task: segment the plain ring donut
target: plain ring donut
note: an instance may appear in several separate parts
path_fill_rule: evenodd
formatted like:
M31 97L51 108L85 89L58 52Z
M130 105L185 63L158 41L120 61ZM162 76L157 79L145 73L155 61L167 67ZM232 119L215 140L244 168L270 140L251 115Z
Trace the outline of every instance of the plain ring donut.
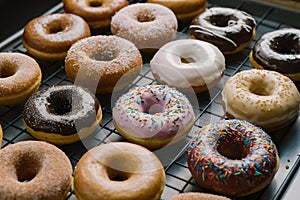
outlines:
M288 125L298 117L300 97L299 93L294 83L287 77L275 71L252 69L250 70L242 71L230 78L225 84L222 93L222 101L223 109L227 117L232 118L243 119L263 128L266 131L274 131Z
M71 14L57 14L51 14L38 17L32 20L25 26L23 34L23 45L31 55L37 58L44 60L48 60L52 61L57 60L63 60L72 44L79 40L90 36L90 31L89 27L85 21L81 17Z
M42 90L31 96L27 101L24 107L23 116L23 122L28 132L37 139L60 145L73 143L85 138L94 132L102 119L102 110L99 102L95 96L91 94L88 90L75 85L57 85Z
M300 81L300 68L299 70L300 62L300 30L292 28L286 28L279 30L275 31L264 34L256 43L253 48L250 54L250 61L253 66L258 69L274 70L289 77L294 81Z
M72 176L72 167L68 158L65 153L55 146L45 142L37 141L24 141L9 145L0 150L0 193L1 199L6 199L29 200L35 199L64 200L70 190L73 181Z
M74 189L76 197L80 200L92 200L96 199L117 200L149 200L158 200L162 194L166 181L164 169L158 158L149 150L141 146L134 144L123 142L112 142L95 147L82 156L77 165L74 174Z
M114 91L120 90L128 86L139 74L141 70L143 62L141 54L134 44L122 38L115 36L103 36L99 35L83 39L75 43L70 49L65 60L65 69L66 73L72 82L87 88L96 93L110 93Z
M177 21L176 17L172 11L168 8L164 6L158 4L146 3L140 3L138 4L132 4L128 6L123 8L114 15L111 22L111 30L113 34L126 39L134 43L138 49L142 50L146 52L153 52L159 49L161 46L175 38L177 29Z
M195 92L197 93L205 91L217 85L224 75L225 67L225 58L218 48L211 44L203 41L187 39L173 41L166 44L158 50L150 62L151 70L156 80L162 83L175 87L180 90L188 91L192 88L191 92Z
M231 196L245 196L257 192L267 186L272 180L278 170L280 162L277 149L270 136L261 129L244 120L222 120L217 122L210 124L196 130L194 136L189 145L188 150L188 166L194 179L200 186L218 193Z
M42 76L41 70L38 63L32 58L24 54L18 53L14 53L4 52L0 54L0 83L1 87L0 92L0 105L11 106L20 104L26 101L31 95L37 91L39 87L41 82Z

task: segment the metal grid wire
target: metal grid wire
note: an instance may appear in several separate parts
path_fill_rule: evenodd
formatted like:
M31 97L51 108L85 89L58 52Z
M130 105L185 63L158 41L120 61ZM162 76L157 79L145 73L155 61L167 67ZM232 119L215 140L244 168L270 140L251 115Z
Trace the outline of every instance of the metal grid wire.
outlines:
M197 128L224 118L224 114L221 103L221 93L223 85L229 77L242 70L246 70L252 68L249 62L249 54L254 44L264 33L283 28L292 26L279 22L278 15L278 9L252 2L246 1L235 1L223 1L209 1L208 7L219 6L225 6L240 9L248 12L256 19L257 25L257 34L253 42L246 49L239 53L231 56L226 56L226 70L224 78L218 86L207 92L197 95L198 101L194 108L196 116L196 120L193 128ZM98 95L103 111L103 119L100 125L92 136L91 136L83 142L78 142L74 144L62 146L58 147L64 151L69 158L74 168L81 157L87 150L102 143L117 141L123 141L123 138L118 134L113 125L112 120L111 104L110 95ZM186 164L187 156L185 152L186 142L181 149L177 149L174 155L171 155L165 166L167 181L165 189L160 199L167 199L179 193L193 191L205 191L196 184L191 175ZM25 140L35 140L32 136L28 134L22 122L22 115L23 105L12 107L0 107L0 122L4 130L3 146ZM71 83L65 73L63 62L49 62L37 60L40 65L42 70L43 78L40 89L54 85ZM7 41L4 45L0 46L2 52L18 52L28 54L22 45L22 30ZM150 58L144 58L144 65L141 73L130 86L131 87L156 83L152 75L148 62ZM177 39L188 38L188 27L184 27L177 35ZM241 199L264 199L264 191L252 195ZM280 198L279 190L287 181L282 180L271 198ZM51 9L48 13L63 12L62 4L58 4L55 8ZM283 134L279 133L272 138L277 142L280 141ZM66 199L76 199L72 190ZM299 167L299 158L291 169ZM288 171L284 176L286 177L291 175L292 171ZM187 136L186 141L191 139L192 132ZM144 1L130 1L130 3L142 2Z

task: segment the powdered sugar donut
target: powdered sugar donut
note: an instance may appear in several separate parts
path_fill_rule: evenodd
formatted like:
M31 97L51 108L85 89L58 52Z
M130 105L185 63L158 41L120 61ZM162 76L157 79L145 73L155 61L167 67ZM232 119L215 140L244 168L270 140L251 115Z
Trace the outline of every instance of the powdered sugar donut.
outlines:
M138 49L141 49L145 51L153 51L159 49L161 46L170 41L175 37L177 29L177 20L175 14L168 8L164 6L158 4L146 3L141 3L137 4L133 4L123 8L113 16L111 24L111 30L113 34L119 36L128 40L132 42L136 45Z

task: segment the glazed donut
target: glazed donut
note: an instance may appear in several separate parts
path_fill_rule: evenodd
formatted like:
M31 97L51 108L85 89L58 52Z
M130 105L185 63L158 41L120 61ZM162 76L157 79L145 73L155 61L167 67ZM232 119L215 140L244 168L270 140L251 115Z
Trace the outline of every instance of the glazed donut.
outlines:
M83 86L97 93L110 93L114 91L122 89L127 86L137 77L141 70L143 62L142 57L138 49L134 45L134 44L124 39L114 36L99 36L90 37L77 42L70 49L65 60L65 69L66 73L71 80L71 81Z
M223 109L227 117L232 118L243 119L263 128L266 131L274 131L283 127L291 123L294 119L298 117L300 97L299 93L294 83L289 78L274 71L252 69L240 72L229 79L224 86L222 93L222 99Z
M262 129L255 126L246 121L236 120L221 120L221 121L207 125L200 129L196 130L194 137L191 141L188 148L188 165L193 177L199 185L205 188L221 194L233 196L245 196L256 192L264 188L271 182L279 167L279 156L275 145L270 138Z
M64 59L70 46L78 40L85 38L90 36L90 30L87 24L81 17L71 14L57 14L44 15L33 19L25 26L23 34L23 46L27 49L28 53L37 58L51 61Z
M83 139L95 131L102 119L102 112L101 107L97 99L88 91L78 86L72 85L57 85L41 90L29 98L24 107L23 116L23 121L28 132L37 139L60 145L72 143Z
M167 0L148 0L147 2L151 3L155 3L163 5L167 7L173 11L174 12L179 23L183 24L190 23L191 20L195 17L206 10L207 1L205 0L177 0L173 1Z
M70 190L72 183L72 167L70 161L63 151L51 144L40 141L25 141L12 144L0 150L0 193L1 199L31 200L35 199L54 200L64 200Z
M236 9L228 8L216 7L212 7L193 19L193 20L189 29L190 33L190 37L194 39L198 39L209 42L213 44L219 48L224 54L231 54L236 53L248 46L255 36L256 32L256 23L253 17L247 13Z
M121 96L117 101L113 109L113 121L116 129L123 137L130 141L144 146L151 149L158 149L168 144L177 142L188 134L194 123L195 116L191 105L186 96L171 87L164 85L148 85L132 89L127 93Z
M177 27L177 21L176 17L172 11L166 7L158 4L146 3L140 3L138 4L132 4L122 9L113 16L111 23L111 30L113 34L126 39L134 43L138 49L142 50L145 52L154 52L166 43L174 39L176 35Z
M197 93L205 91L214 86L220 81L224 74L225 68L225 58L218 48L211 44L200 40L183 39L173 41L166 44L158 50L150 62L151 70L156 80L160 82L177 88L180 90L187 90L191 88Z
M112 16L118 11L122 8L128 5L128 1L126 0L62 0L63 4L64 10L67 13L72 13L82 17L89 25L91 29L98 29L108 27L110 26Z
M250 61L253 66L258 69L262 69L273 70L283 74L289 77L294 81L300 81L300 68L299 70L300 62L300 30L292 28L283 29L267 33L260 38L256 43L253 48L250 54Z
M231 200L228 198L223 196L211 194L196 192L189 192L187 193L182 193L172 197L170 200Z
M112 142L95 147L82 156L77 165L74 174L74 189L76 197L80 200L92 200L96 199L115 200L141 200L145 199L158 200L162 193L165 185L165 174L164 169L160 161L152 152L141 146L130 143L122 142Z
M2 52L0 55L0 105L5 106L11 106L20 104L26 101L28 97L37 91L39 87L41 82L42 76L41 70L38 63L33 59L25 54L17 53Z

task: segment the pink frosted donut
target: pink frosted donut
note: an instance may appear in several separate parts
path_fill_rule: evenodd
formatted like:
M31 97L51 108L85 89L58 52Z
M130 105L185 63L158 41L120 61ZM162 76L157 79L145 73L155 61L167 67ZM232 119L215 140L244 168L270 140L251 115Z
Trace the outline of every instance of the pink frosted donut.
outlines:
M142 49L145 51L153 51L159 48L166 43L174 39L177 29L177 20L175 14L168 8L164 6L158 4L146 3L139 3L130 5L123 8L113 16L111 23L111 30L113 34L126 39L132 42L136 45L138 49Z
M137 143L151 149L157 149L164 146L170 142L174 143L183 138L191 129L193 125L195 116L191 105L186 96L171 87L164 85L147 85L130 90L127 94L125 94L118 99L113 109L113 118L115 127L122 136L132 142Z

